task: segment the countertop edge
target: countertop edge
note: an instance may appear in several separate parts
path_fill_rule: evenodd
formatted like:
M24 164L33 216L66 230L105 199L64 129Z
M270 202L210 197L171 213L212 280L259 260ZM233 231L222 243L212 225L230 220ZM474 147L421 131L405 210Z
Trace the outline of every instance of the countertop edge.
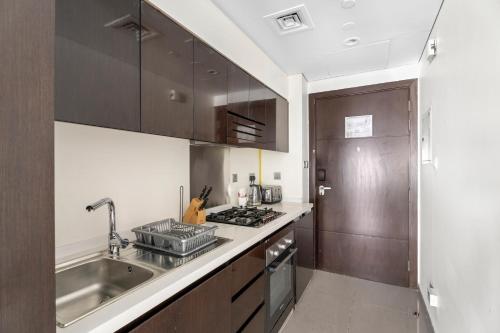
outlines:
M190 286L247 250L262 240L293 221L297 217L313 209L313 203L283 203L279 205L286 214L261 228L255 229L244 227L231 226L231 228L244 228L242 229L232 229L233 232L256 234L243 240L233 240L232 247L223 252L218 249L214 249L214 254L221 252L217 257L200 257L196 261L200 266L194 269L192 264L191 270L182 275L181 267L136 290L122 299L92 314L78 322L65 328L56 327L58 333L90 332L95 333L115 331L122 328ZM141 292L145 294L142 300L138 300ZM155 285L159 289L152 291ZM122 312L118 309L123 306Z

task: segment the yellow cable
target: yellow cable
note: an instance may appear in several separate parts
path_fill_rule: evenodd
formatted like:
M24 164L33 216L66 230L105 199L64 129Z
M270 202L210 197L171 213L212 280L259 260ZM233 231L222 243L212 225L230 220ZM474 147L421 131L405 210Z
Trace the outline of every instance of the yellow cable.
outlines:
M259 169L258 174L259 172L259 177L258 179L259 185L262 185L262 150L260 149L258 149L258 164Z

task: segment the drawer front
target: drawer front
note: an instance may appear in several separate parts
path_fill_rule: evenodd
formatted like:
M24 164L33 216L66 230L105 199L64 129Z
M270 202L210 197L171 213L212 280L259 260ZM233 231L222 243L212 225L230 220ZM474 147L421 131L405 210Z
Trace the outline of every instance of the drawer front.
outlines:
M251 316L258 307L264 302L265 298L265 274L263 274L247 289L232 303L231 320L231 331L234 332L238 331L242 326Z
M140 333L161 332L198 333L213 332L230 333L231 327L231 308L232 306L229 285L231 278L231 267L226 267L215 275L211 277L161 310L132 329L119 330L122 332Z
M265 308L266 310L265 303L253 317L249 323L245 326L241 333L261 333L265 332L265 314L266 316L265 310Z
M259 274L264 271L265 267L265 244L261 244L237 260L232 264L232 295L236 294L239 291L248 283Z
M267 248L271 247L272 246L278 241L289 233L294 230L294 223L290 223L284 228L279 231L272 236L270 237L268 241L266 241Z

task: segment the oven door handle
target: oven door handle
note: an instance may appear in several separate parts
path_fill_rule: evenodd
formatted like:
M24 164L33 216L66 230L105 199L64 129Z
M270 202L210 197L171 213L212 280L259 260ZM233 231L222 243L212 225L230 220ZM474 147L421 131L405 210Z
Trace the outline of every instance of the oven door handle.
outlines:
M275 267L269 266L268 269L271 273L273 273L277 271L291 258L295 255L298 250L298 249L294 248L296 249L291 250L289 255L288 255Z

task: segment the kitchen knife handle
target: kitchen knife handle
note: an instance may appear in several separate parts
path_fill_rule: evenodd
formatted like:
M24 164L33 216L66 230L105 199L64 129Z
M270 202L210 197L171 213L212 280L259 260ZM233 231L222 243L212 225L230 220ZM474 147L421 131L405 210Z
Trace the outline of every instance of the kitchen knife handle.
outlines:
M207 189L207 185L206 184L202 190L201 195L200 193L199 199L203 199L204 196Z

